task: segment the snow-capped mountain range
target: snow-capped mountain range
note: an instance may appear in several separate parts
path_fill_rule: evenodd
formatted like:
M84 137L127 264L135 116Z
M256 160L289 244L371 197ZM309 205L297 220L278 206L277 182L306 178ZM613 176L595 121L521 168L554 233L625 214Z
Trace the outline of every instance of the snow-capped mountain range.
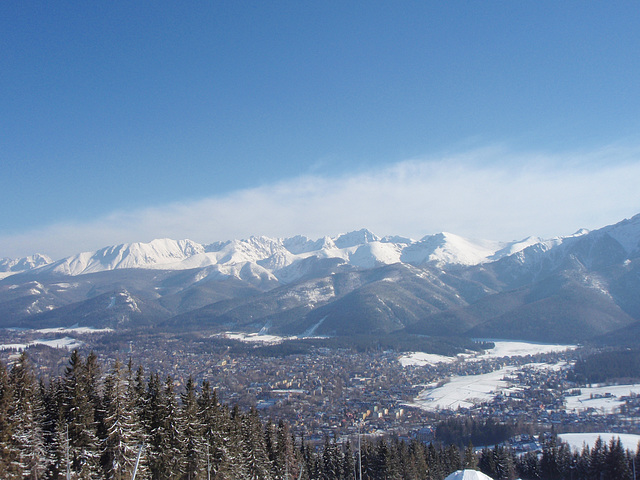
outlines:
M237 276L249 264L252 274L268 276L281 284L298 280L295 265L312 257L320 259L337 259L354 267L364 269L397 263L403 263L415 266L427 264L440 267L457 266L470 266L497 260L538 244L546 248L563 242L563 237L545 240L535 237L530 237L520 241L506 242L467 239L447 232L426 236L418 241L402 237L379 237L365 229L333 237L325 237L315 240L302 236L280 239L261 236L204 245L188 240L157 239L147 243L131 243L105 247L97 251L80 253L54 262L46 256L38 254L18 260L3 259L0 265L0 271L16 273L37 269L37 274L80 275L127 268L169 270L183 270L208 267L221 275Z
M610 336L629 339L640 329L640 214L630 219L591 232L582 230L570 236L547 239L531 237L515 242L474 241L449 233L440 233L417 240L401 237L379 237L365 229L333 237L312 239L302 236L279 239L255 237L203 245L189 240L158 239L147 243L122 244L54 261L42 255L0 262L0 326L60 326L78 324L97 327L127 328L153 325L157 328L230 329L295 334L343 334L402 331L430 335L464 335L521 338L533 340L580 341Z

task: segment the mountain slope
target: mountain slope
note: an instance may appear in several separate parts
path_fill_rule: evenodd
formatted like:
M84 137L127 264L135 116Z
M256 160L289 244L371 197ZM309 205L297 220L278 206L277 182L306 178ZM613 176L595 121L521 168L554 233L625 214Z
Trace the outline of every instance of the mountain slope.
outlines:
M220 331L230 329L302 335L344 335L401 331L427 335L460 335L570 342L620 338L614 332L632 332L640 318L640 215L601 229L547 240L532 237L516 242L473 241L448 233L429 235L417 241L401 237L379 237L366 230L314 240L301 236L282 239L259 237L203 245L187 240L155 240L149 243L125 244L79 254L50 264L45 260L5 261L5 269L14 268L10 276L0 281L0 326L63 325L111 326L120 329L148 325L158 328ZM112 296L117 303L108 309ZM130 309L134 302L139 311Z
M402 262L416 266L429 264L441 267L456 265L467 266L496 260L531 245L532 239L516 242L497 242L470 240L448 233L427 236L418 241L397 237L380 238L366 229L334 237L325 237L316 241L300 236L284 239L273 239L266 237L254 237L244 240L235 240L204 245L188 240L159 239L148 243L133 243L106 247L94 252L85 252L33 269L32 273L37 276L66 275L75 276L119 269L147 269L180 270L211 267L219 274L241 278L241 268L249 269L257 276L281 283L297 281L295 265L311 258L340 260L353 267L361 269Z

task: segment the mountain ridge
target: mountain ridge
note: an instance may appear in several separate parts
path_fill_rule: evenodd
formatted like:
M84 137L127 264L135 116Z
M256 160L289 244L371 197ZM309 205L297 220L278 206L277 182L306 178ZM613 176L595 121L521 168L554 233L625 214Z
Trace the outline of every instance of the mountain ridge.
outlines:
M2 265L12 265L11 269L6 267L0 271L15 273L31 271L39 275L48 273L74 276L124 268L137 268L179 270L219 266L219 271L223 272L231 266L249 262L258 265L278 277L276 272L309 257L340 259L360 269L401 262L416 266L429 263L436 266L471 265L493 261L520 251L533 244L545 242L537 237L531 237L518 241L506 242L468 239L451 233L444 232L425 236L418 240L397 236L380 237L365 229L331 237L326 236L315 240L300 235L286 238L272 238L264 236L252 236L246 239L202 244L189 240L156 239L147 243L137 242L107 246L95 251L82 252L56 261L40 255L44 259L36 263L32 260L35 256L18 259L4 259Z
M87 252L11 275L0 281L0 327L51 325L62 323L116 328L144 327L217 331L232 330L297 335L313 332L318 335L384 334L402 331L424 335L457 335L562 342L622 338L613 332L637 331L640 314L640 214L594 231L581 230L570 236L545 239L530 237L514 242L476 241L445 232L415 240L402 237L380 237L365 229L332 237L313 239L302 236L275 239L262 236L203 245L189 240L158 239L148 243L124 244ZM111 299L134 298L141 311L130 313L125 301L118 311L107 308Z

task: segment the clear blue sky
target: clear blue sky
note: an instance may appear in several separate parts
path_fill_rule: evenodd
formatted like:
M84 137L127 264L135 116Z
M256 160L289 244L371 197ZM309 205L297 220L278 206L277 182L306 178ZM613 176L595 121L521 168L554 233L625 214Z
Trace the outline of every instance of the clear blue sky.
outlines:
M455 167L496 180L535 167L537 155L544 158L547 188L560 177L578 192L577 178L594 168L606 176L613 167L640 165L640 5L636 2L480 1L336 1L78 2L4 1L0 5L0 181L3 203L0 213L0 257L31 253L20 248L48 249L43 237L54 228L61 239L83 230L89 239L76 247L90 249L119 241L146 241L159 236L204 236L193 240L208 242L234 234L289 235L297 226L292 219L274 211L270 229L240 213L222 223L220 209L239 201L254 192L297 190L308 178L347 188L360 177L383 172L381 182L408 161L440 162L439 174L455 182ZM149 229L98 235L99 223L119 215L147 215L151 209L200 206L212 200L197 222L218 225L202 232L174 218L161 225L149 221ZM628 204L609 205L599 216L579 218L593 228L640 210L639 198L627 196ZM366 227L401 228L404 224L378 223L364 213L339 223L318 218L317 227L330 230ZM410 231L378 232L416 235L460 226L429 217L405 219L405 224L421 224ZM480 236L525 234L526 227L514 225L511 212L502 230L474 229L457 233ZM472 197L454 209L455 199L426 207L456 214L478 202ZM520 212L531 219L532 235L550 211ZM321 193L297 196L295 202L322 202ZM306 224L300 224L301 233L317 233ZM53 255L70 253L51 244ZM558 219L564 226L573 211Z

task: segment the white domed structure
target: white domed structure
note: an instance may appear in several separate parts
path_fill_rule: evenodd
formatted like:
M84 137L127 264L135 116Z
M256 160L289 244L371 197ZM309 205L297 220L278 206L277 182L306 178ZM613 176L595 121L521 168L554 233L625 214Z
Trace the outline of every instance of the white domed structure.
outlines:
M459 470L451 474L444 479L446 480L493 480L492 478L479 471L468 469L463 470Z

